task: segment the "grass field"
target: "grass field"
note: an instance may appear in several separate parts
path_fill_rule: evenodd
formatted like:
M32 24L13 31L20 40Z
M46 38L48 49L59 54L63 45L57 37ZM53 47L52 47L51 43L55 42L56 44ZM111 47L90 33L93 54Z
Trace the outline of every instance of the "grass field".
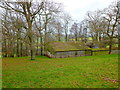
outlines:
M3 58L3 88L118 88L118 54L114 54L110 55L106 55L90 56L86 56L71 58L56 58L52 59L42 56L36 57L36 60L32 61L31 62L30 57L9 58Z

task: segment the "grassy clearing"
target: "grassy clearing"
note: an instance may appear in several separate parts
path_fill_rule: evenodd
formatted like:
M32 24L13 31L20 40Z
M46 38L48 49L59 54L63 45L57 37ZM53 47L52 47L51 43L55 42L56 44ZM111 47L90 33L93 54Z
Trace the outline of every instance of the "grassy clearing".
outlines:
M117 83L118 77L118 56L117 54L113 54L111 55L107 55L91 56L87 56L71 58L62 58L52 59L45 57L40 57L42 56L36 57L36 60L32 61L31 62L30 57L10 58L3 58L3 88L117 88L118 86L118 81Z

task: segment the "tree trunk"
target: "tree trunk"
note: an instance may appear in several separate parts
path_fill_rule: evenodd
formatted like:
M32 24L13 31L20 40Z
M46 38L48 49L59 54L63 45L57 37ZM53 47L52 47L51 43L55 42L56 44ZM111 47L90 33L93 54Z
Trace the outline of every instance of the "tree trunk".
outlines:
M66 29L65 31L65 37L66 43L68 40L68 35Z
M101 33L99 33L99 41L101 41L102 37L101 38Z
M112 45L109 45L109 54L111 54L112 49Z
M31 60L34 60L35 59L34 52L33 41L32 37L29 37L30 41L30 50L31 56Z
M10 48L11 54L10 52L10 57L14 57L14 51L13 40L11 40L10 43Z
M23 55L22 50L23 52L23 43L21 41L21 47L20 54L21 58Z
M41 38L41 56L43 56L43 44L42 35Z
M30 11L27 16L26 14L26 17L28 25L28 35L30 43L30 50L31 56L31 60L34 60L35 59L34 50L34 45L33 38L34 40L32 29L32 24L33 20L31 20L31 16Z
M61 41L60 35L58 35L58 41Z
M34 47L33 43L34 45L33 40L32 33L29 31L30 32L29 35L30 47L31 59L32 60L36 59L35 58L34 53Z
M20 57L20 53L19 46L20 44L18 39L17 42L17 53L16 51L17 57Z
M109 49L109 54L111 54L112 50L112 43L113 39L111 38L110 37Z
M66 33L66 43L68 40L68 35Z
M77 41L77 32L75 35L75 41Z
M77 37L76 36L75 41L77 41Z
M39 55L39 45L38 47L39 43L39 37L37 37L37 46L36 55Z
M31 49L31 60L35 60L34 51L35 50Z
M5 44L7 44L6 40L4 41L5 45L4 49L5 49L4 53L4 57L7 57L7 45Z
M26 45L25 56L28 56L28 47L26 43Z
M48 19L47 18L49 17L46 16L45 28L45 32L44 41L44 45L42 51L43 49L44 56L46 53L46 49L47 37L47 27Z
M26 9L26 7L23 7L24 13L25 11L24 15L25 15L28 26L27 30L28 32L28 37L30 42L29 46L30 44L30 50L31 56L31 60L34 60L35 59L34 52L34 47L33 43L34 45L33 41L33 37L34 39L32 29L33 18L32 17L34 16L31 15L29 3ZM27 8L27 12L26 10Z

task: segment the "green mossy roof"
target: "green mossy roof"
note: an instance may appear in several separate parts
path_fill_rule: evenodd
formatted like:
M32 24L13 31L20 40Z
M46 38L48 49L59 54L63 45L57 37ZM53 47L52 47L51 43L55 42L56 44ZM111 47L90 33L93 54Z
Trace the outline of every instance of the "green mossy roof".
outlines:
M49 46L52 47L53 50L56 51L67 51L78 50L82 50L89 49L84 43L80 42L73 41L71 42L53 42L49 43Z

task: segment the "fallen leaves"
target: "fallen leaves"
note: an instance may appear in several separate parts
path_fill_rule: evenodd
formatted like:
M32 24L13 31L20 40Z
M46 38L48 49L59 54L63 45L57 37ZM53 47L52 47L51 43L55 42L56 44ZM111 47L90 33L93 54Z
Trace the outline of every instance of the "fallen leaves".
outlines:
M114 83L116 83L120 82L120 80L112 79L107 77L101 76L103 80L108 81Z

